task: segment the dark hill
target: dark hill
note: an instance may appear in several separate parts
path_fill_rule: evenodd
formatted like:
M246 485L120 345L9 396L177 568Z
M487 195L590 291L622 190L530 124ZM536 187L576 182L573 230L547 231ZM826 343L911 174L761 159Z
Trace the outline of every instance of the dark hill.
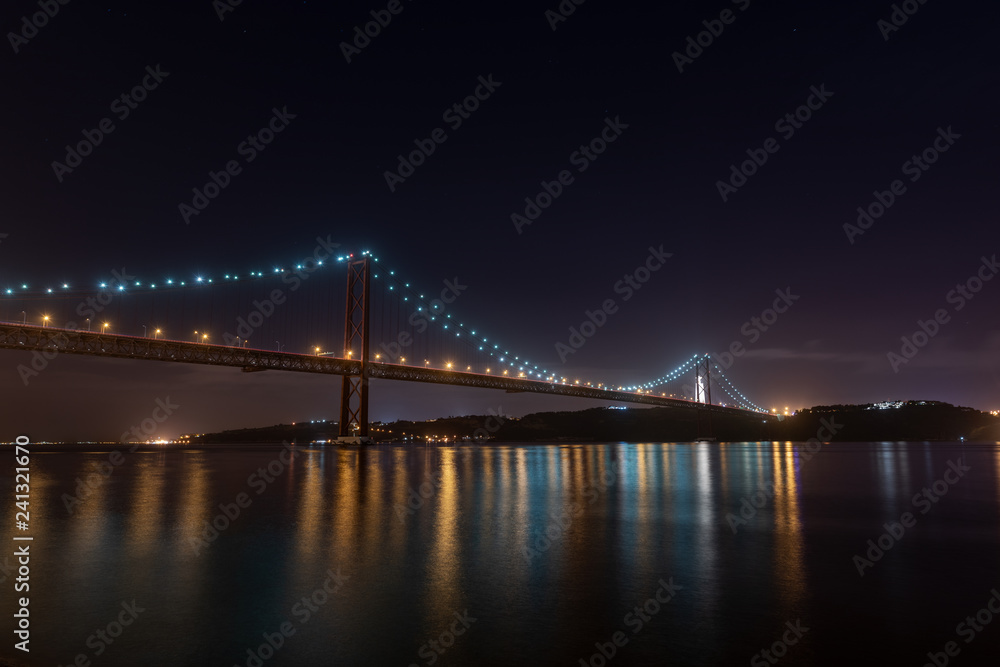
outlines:
M689 441L708 436L724 441L790 440L803 441L816 437L835 441L874 441L973 440L1000 441L1000 418L974 409L931 401L908 401L888 404L814 406L787 417L764 421L761 416L713 412L710 425L705 411L680 408L593 408L581 411L532 413L521 418L494 416L463 416L424 421L402 421L372 425L372 436L378 441L453 441L458 440L524 442ZM218 443L242 443L294 441L301 443L333 440L339 431L335 422L300 422L295 424L226 431L192 437L191 442Z

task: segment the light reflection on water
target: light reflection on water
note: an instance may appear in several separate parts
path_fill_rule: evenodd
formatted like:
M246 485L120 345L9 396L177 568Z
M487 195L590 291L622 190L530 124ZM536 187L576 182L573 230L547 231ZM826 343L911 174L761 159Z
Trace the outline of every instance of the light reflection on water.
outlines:
M289 620L297 631L265 665L358 664L428 664L426 641L440 637L466 609L477 621L438 657L441 665L578 664L620 629L630 636L615 664L742 664L781 635L785 622L800 619L813 630L789 652L788 664L835 664L852 658L848 647L870 639L876 646L866 658L919 659L953 637L953 628L994 588L1000 544L1000 446L963 444L837 443L809 456L801 443L597 444L347 448L295 446L289 463L264 486L249 480L279 458L280 447L236 447L125 453L125 461L68 512L65 499L106 460L109 452L32 454L32 664L69 664L79 652L95 659L87 637L114 620L122 601L136 600L145 610L94 665L246 665L248 650ZM861 578L851 560L905 511L913 511L912 495L942 475L959 455L973 469ZM635 635L623 619L671 577L683 589ZM303 622L295 605L321 589L329 571L350 577L342 588ZM727 519L763 489L768 499L735 532ZM252 501L235 519L223 519L242 492ZM8 502L4 536L10 543L15 508ZM14 611L10 594L1 601L5 619ZM24 660L7 642L0 656ZM211 521L231 524L212 539ZM990 647L986 636L966 654ZM4 479L6 497L13 495L12 476Z

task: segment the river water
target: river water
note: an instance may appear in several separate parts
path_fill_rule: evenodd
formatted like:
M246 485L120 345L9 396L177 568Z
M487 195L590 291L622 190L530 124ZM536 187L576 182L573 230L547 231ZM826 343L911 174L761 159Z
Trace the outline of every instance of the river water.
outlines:
M31 451L30 531L15 531L13 451L1 482L7 515L0 536L11 547L1 559L3 625L0 664L61 665L209 665L255 667L285 665L786 665L931 664L928 654L956 665L994 664L1000 649L1000 584L1000 445L959 443L832 443L812 453L803 442L724 444L518 444L483 446L240 446L144 450ZM16 597L29 595L30 654L15 649ZM17 546L30 544L30 593L15 593Z

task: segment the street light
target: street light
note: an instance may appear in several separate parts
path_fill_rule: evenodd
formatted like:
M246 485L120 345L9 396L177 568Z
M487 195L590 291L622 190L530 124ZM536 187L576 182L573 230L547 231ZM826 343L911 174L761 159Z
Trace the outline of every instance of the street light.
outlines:
M315 349L316 354L319 355L321 350L320 346L316 346Z
M90 318L86 318L87 328L88 331L92 330L91 329L91 322Z
M103 324L102 322L102 332L103 334L110 325L108 322L104 322Z
M147 337L147 327L146 325L142 325L144 332L143 337Z
M48 315L44 315L46 316L43 316L43 327L46 327L50 318Z
M159 329L155 329L154 334L154 339L156 339L161 332L161 330Z

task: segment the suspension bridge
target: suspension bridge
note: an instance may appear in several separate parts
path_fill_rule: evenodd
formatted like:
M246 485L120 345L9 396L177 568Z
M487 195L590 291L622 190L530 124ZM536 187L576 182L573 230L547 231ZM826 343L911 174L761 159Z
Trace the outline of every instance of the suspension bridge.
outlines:
M118 270L94 289L74 289L70 282L38 287L25 283L7 286L0 295L0 349L32 351L31 360L16 367L25 386L60 354L234 367L248 373L276 370L341 376L340 434L342 443L369 441L369 380L382 379L548 394L619 402L771 416L744 396L707 354L696 354L665 375L636 385L626 386L568 377L534 364L457 318L451 307L464 286L447 280L439 298L427 298L367 252L337 256L321 252L322 242L312 256L294 265L259 271L146 282ZM278 317L278 313L309 312L309 330L335 331L339 306L343 306L343 341L316 344L295 317ZM334 281L313 277L333 265L347 268L347 293L335 289ZM712 403L712 386L725 400Z

